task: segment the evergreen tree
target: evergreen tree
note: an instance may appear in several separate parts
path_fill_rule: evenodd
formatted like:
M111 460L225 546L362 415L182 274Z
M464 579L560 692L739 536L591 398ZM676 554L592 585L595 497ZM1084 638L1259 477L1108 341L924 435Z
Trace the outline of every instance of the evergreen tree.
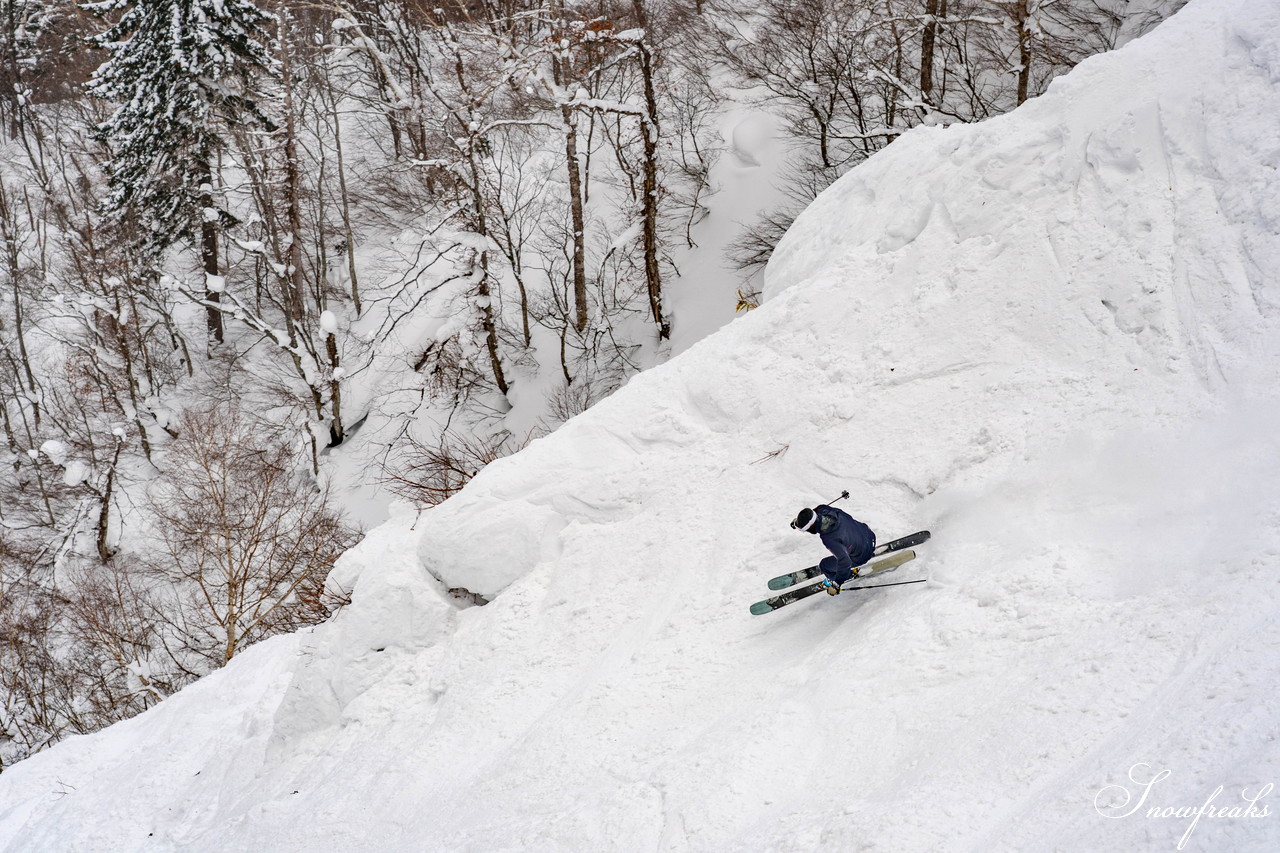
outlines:
M266 27L275 19L246 0L104 0L86 7L97 13L124 12L118 22L95 40L112 54L90 81L89 93L121 104L110 118L97 128L97 137L112 150L107 166L111 192L106 205L107 212L133 214L146 249L157 254L181 239L199 239L209 302L219 301L218 230L229 214L218 208L215 181L217 161L228 127L246 125L274 129L263 107L268 95L258 87L261 80L278 76L278 65L272 54L273 41ZM208 308L209 335L214 341L222 341L221 311Z

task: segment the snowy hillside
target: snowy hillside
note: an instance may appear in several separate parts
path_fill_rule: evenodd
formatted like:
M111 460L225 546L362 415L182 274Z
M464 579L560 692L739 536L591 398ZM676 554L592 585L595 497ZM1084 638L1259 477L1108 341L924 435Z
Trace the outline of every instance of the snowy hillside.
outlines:
M329 581L353 599L326 625L266 642L144 715L37 755L0 775L0 852L138 851L854 850L887 851L1276 850L1280 845L1280 704L1280 495L1280 8L1271 0L1194 0L1182 13L1126 49L1088 61L1013 114L976 126L915 130L831 187L796 223L768 269L768 302L516 455L492 464L457 497L419 516L405 509L345 556ZM833 497L847 487L852 511L885 539L928 527L934 537L893 579L928 577L930 583L808 600L762 618L747 614L771 575L814 563L820 543L786 527L797 508ZM494 600L465 610L444 590L461 587Z

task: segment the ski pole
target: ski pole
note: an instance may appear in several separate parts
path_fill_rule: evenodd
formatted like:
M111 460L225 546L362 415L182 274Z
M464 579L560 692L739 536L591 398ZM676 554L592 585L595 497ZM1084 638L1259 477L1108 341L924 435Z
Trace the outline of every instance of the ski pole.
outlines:
M909 581L862 586L842 587L842 590L848 590L867 589L893 586L926 582L928 578Z
M846 499L850 497L848 490L843 490L839 497L827 503L828 506L832 505L842 499Z

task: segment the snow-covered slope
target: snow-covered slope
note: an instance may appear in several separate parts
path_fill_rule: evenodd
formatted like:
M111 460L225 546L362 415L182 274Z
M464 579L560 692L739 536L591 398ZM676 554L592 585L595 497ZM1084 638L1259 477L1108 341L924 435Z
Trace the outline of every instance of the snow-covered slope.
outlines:
M320 629L260 644L217 674L140 717L89 737L73 739L0 775L0 851L845 850L1171 850L1271 851L1280 846L1279 782L1280 574L1280 387L1280 8L1271 0L1194 0L1179 16L1124 50L1089 61L1017 112L979 126L914 131L835 185L798 221L770 266L768 304L629 385L561 430L487 469L456 499L420 515L405 510L342 559L331 581L352 591L352 602ZM807 601L762 618L747 615L769 576L820 556L817 540L787 530L790 515L847 487L851 509L887 538L927 526L935 536L897 579L929 575L930 583ZM457 610L443 589L460 586L496 599L488 606ZM1225 816L1173 816L1209 802Z

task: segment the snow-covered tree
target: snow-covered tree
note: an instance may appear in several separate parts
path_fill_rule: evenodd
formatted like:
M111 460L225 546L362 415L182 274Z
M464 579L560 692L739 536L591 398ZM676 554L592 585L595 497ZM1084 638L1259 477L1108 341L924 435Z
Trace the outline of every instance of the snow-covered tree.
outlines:
M5 124L13 127L12 134L16 136L16 125L28 90L24 79L29 73L38 38L48 22L49 13L45 5L37 0L0 0L0 114Z
M269 96L260 85L278 73L267 25L274 19L247 0L103 0L88 7L99 13L124 12L117 23L96 39L112 55L96 72L88 91L120 105L96 132L112 151L107 167L111 188L106 209L136 215L148 249L159 252L181 239L199 239L209 302L219 301L218 232L231 218L219 206L216 182L219 154L226 146L227 129L234 126L273 127L263 106ZM222 312L208 309L209 336L222 340Z

